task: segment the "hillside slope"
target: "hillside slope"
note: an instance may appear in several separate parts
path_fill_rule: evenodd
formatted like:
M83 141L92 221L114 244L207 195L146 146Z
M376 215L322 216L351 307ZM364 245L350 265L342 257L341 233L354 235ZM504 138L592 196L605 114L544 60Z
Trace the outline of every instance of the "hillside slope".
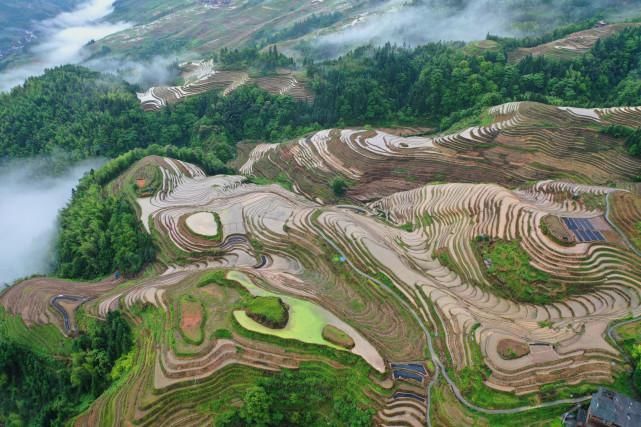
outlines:
M293 370L320 377L330 385L335 375L345 375L345 386L354 401L350 419L366 406L376 424L394 424L400 419L413 426L426 423L426 387L439 371L462 389L468 400L485 408L515 408L547 421L558 412L528 413L529 404L546 399L548 384L563 384L558 393L583 393L595 384L612 383L625 369L620 352L602 337L609 321L641 313L641 261L609 224L604 203L595 202L609 193L627 194L613 188L545 180L516 191L494 184L427 184L413 180L413 190L397 192L368 204L325 203L301 192L297 178L282 185L256 185L237 175L206 176L198 166L166 157L147 157L135 163L106 187L105 191L124 191L154 168L160 177L153 194L136 198L140 218L159 248L159 256L144 278L87 284L39 278L21 282L0 296L0 303L11 313L20 313L29 325L56 324L70 334L79 315L102 318L118 308L134 321L136 345L122 379L74 422L78 425L133 422L144 425L199 425L228 417L225 405L250 398L244 392L263 380L265 373ZM362 156L392 158L402 150L426 152L426 138L374 138L347 132L344 154L355 147ZM267 296L284 300L291 320L283 330L267 327L247 316L250 304ZM306 160L310 171L340 167L317 137L297 143ZM502 248L536 274L530 279L501 276L501 281L479 254L487 252L499 268ZM572 244L562 244L542 225L549 218L581 226ZM344 332L356 344L350 351L326 340L320 333L328 323ZM537 105L509 105L495 108L496 114L513 123ZM220 232L209 238L189 219L204 212L211 213L210 220ZM435 416L449 404L480 422L487 422L485 414L470 415L463 405L448 399L432 399ZM587 223L599 237L582 240ZM341 417L334 407L318 417ZM424 170L436 162L427 157L422 159ZM505 356L506 347L520 349L518 354ZM511 426L508 414L497 419ZM268 156L280 147L260 150ZM435 350L426 348L427 339L433 340ZM429 339L428 328L440 331ZM578 123L586 118L574 111ZM72 303L56 306L56 299ZM248 417L243 411L233 417Z
M614 124L636 127L641 123L641 108L584 109L555 107L542 104L526 102L505 104L488 109L486 126L473 127L449 134L403 138L381 130L335 129L322 131L299 140L278 145L239 146L240 154L235 164L243 174L275 179L281 174L296 183L298 190L309 196L324 199L333 197L327 184L334 176L342 176L351 183L347 196L362 201L377 199L393 192L414 188L422 182L492 182L513 187L539 180L560 179L581 183L603 185L631 180L641 174L641 159L628 156L623 141L602 133L608 126Z

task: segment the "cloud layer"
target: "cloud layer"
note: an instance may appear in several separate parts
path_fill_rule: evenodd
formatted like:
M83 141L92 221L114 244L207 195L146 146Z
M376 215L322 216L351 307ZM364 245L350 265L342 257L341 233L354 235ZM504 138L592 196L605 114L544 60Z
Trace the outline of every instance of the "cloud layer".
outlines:
M50 177L38 176L48 165L48 161L44 159L16 161L0 168L0 222L2 226L2 238L0 238L0 288L4 284L32 274L49 272L53 256L52 247L57 227L57 214L70 198L72 189L77 183L80 177L91 168L96 168L103 162L95 160L81 162L70 169L62 176Z
M0 74L0 90L7 90L24 82L27 77L42 74L45 69L65 64L81 62L85 58L83 54L83 47L92 40L98 40L108 35L128 28L131 24L122 22L114 23L105 22L104 18L113 12L113 0L90 0L80 5L73 11L61 13L55 17L36 24L37 31L40 35L41 43L33 47L30 51L30 62L16 67L11 67Z
M321 37L318 41L318 46L328 51L343 52L353 47L372 43L377 45L389 42L399 45L408 45L413 46L431 41L446 40L455 40L466 41L484 39L488 32L505 34L508 30L508 20L506 16L495 8L489 7L485 0L476 0L470 2L455 14L448 10L427 5L410 7L403 7L395 2L388 2L385 7L375 13L363 16L355 20L347 27L340 31Z
M579 3L568 1L559 4L552 2L548 8L536 2L501 0L458 0L454 1L438 0L424 0L413 6L409 6L407 0L387 0L376 10L361 16L340 30L320 37L314 44L323 56L336 56L358 46L369 44L380 45L390 41L392 44L414 46L433 41L468 41L484 39L488 33L510 36L524 35L524 29L515 23L525 21L536 22L536 33L563 22L584 20L603 10L616 10L622 13L623 7L641 4L640 0L584 0ZM514 7L517 2L522 7Z
M132 84L137 84L144 88L172 83L179 76L179 70L177 66L177 59L174 57L156 56L148 60L134 61L117 57L111 56L102 58L92 59L82 64L88 67L88 68L105 73L113 74Z

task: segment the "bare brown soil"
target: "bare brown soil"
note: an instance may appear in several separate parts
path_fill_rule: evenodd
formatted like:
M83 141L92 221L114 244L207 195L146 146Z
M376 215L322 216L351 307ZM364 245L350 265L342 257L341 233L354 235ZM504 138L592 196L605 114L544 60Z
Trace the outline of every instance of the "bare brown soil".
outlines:
M497 350L500 356L504 359L509 360L516 359L522 357L530 353L529 347L526 343L510 339L503 339L498 343Z
M187 336L197 336L199 332L199 329L203 319L202 307L201 307L200 303L193 301L183 301L181 304L181 320L180 327Z

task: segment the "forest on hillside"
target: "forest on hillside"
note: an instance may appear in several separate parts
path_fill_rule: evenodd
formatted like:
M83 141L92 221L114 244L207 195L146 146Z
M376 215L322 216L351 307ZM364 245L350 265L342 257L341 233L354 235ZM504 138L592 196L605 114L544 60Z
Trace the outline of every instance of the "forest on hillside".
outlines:
M21 87L0 96L0 116L6 119L0 123L0 158L25 157L62 151L73 160L94 156L114 157L129 150L154 144L198 148L211 152L223 162L233 159L236 142L244 140L278 141L293 138L317 128L348 125L407 124L427 124L444 130L459 120L477 115L483 107L519 100L533 100L552 104L585 107L641 104L641 28L629 28L614 36L598 42L588 54L571 61L561 61L540 57L527 57L515 64L507 62L507 47L478 54L470 54L459 43L433 43L411 49L390 45L360 48L336 60L306 65L315 95L314 104L299 103L286 96L271 95L255 87L242 87L225 97L215 91L192 98L154 114L143 114L135 94L136 88L114 78L76 66L64 66L51 70L41 77L31 78ZM225 51L225 57L233 63L244 55Z

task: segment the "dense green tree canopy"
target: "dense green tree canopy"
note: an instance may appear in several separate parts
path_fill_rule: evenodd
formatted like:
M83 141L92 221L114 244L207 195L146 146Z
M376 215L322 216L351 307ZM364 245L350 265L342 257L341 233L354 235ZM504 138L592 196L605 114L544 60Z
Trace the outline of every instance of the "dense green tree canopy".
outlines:
M616 35L598 42L589 53L572 61L561 61L540 57L527 57L515 64L507 62L507 48L478 55L467 54L459 43L434 43L412 49L406 49L389 45L379 48L363 47L337 60L309 66L309 74L313 79L316 96L313 118L320 123L373 123L388 121L412 122L417 121L440 123L442 127L447 127L462 117L478 112L480 108L516 100L530 100L575 106L641 105L641 28L629 28Z
M110 373L116 361L123 355L130 351L133 343L130 327L119 312L111 312L105 321L92 321L88 329L73 341L71 357L61 357L61 355L42 355L14 340L8 334L3 324L4 318L0 317L0 424L16 426L24 425L61 426L72 416L78 413L82 403L90 401L95 398L108 387L111 381Z
M297 371L285 370L277 374L261 379L257 385L247 390L243 399L243 406L239 409L231 409L220 415L216 421L217 427L231 427L251 425L264 427L275 426L342 426L363 427L371 425L373 414L372 409L363 409L355 399L350 387L355 379L350 376L342 377L337 373L330 375L313 375L307 370Z

